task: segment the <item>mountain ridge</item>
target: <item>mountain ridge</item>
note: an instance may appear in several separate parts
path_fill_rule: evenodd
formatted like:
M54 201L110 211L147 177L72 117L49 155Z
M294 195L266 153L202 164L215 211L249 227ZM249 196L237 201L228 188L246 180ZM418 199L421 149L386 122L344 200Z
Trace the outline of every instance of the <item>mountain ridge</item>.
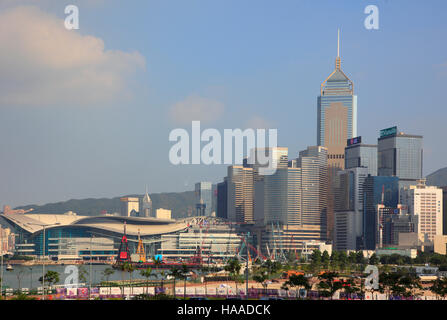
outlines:
M33 208L34 210L28 213L31 214L43 213L54 214L62 214L68 211L72 211L79 215L93 216L100 215L101 211L105 210L109 213L120 212L121 208L120 197L137 197L141 199L143 195L132 194L109 198L96 198L74 199L41 205L27 205L14 208L27 210ZM149 194L152 201L153 214L157 208L169 209L172 213L172 218L182 218L187 216L189 212L193 212L195 205L195 200L194 191L187 191L183 192L173 192Z
M447 167L439 169L438 170L426 176L427 181L426 182L427 185L431 185L440 187L447 186Z

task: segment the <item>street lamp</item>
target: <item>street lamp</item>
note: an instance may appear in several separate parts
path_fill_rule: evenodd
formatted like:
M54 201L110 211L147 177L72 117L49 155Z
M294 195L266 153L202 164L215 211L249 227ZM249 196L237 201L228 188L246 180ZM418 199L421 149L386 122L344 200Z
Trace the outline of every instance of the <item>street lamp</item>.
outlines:
M44 224L28 223L30 224L39 226L43 227L43 249L42 271L42 300L45 300L45 257L46 250L45 245L45 231L46 227L56 226L61 224L58 222L54 224Z
M31 295L32 285L32 272L33 268L31 267L29 267L30 271L30 287L29 291Z
M246 257L246 271L245 269L246 275L246 300L248 300L248 291L249 273L249 255L248 238L248 234L246 234L245 239L247 252Z
M93 237L91 234L90 241L90 259L89 282L89 300L91 299L92 281L92 241Z

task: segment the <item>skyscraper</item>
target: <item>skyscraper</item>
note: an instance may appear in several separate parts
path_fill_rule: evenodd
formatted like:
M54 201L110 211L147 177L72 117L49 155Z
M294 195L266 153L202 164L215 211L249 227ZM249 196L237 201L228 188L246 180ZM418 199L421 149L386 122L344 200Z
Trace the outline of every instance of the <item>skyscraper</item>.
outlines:
M195 184L195 195L196 199L195 204L196 202L196 207L200 206L203 209L205 216L211 216L212 208L212 199L213 195L212 188L212 183L210 182L200 182Z
M233 222L250 223L254 223L253 206L253 168L246 168L242 166L228 166L227 185L228 190L227 197L227 207L228 219Z
M146 187L146 192L142 200L142 214L139 216L150 217L152 216L152 203L151 199L148 194L147 188Z
M347 140L347 146L345 149L345 169L349 169L354 168L361 167L368 168L367 173L373 176L377 176L377 145L373 145L363 144L361 137L356 137Z
M397 127L394 127L382 130L378 139L378 176L395 176L399 178L399 188L407 187L411 185L416 185L418 180L422 179L423 154L422 143L423 136L406 134L398 131Z
M401 191L402 204L408 206L408 210L409 214L418 216L418 234L424 234L428 240L433 241L435 237L443 234L443 212L442 214L443 206L443 198L442 189L435 186L426 186L424 180L420 180L418 184L406 187Z
M382 205L389 208L397 208L399 201L399 179L396 177L372 176L368 176L365 180L363 191L364 192L363 205L363 225L364 245L364 249L369 250L375 250L376 246L379 242L378 235L379 227L378 223L379 219L378 205Z
M320 94L318 98L317 131L317 145L327 147L328 153L328 165L344 169L344 157L346 144L346 140L357 136L357 97L354 93L354 84L341 69L340 46L340 32L338 38L338 51L334 70L321 85Z
M327 226L327 192L328 188L327 181L327 148L319 146L312 146L300 152L299 158L291 164L301 169L301 182L297 182L301 184L301 212L300 223L302 227L313 229L319 233L319 240L325 240L327 236L326 232Z
M339 172L336 181L336 186L335 193L336 197L335 208L335 220L334 227L336 236L334 238L337 248L341 250L360 250L363 246L363 217L364 183L368 175L368 168L361 167L346 169ZM341 239L345 244L337 243Z
M223 182L217 184L217 209L216 216L220 218L226 219L228 218L227 209L227 202L228 196L227 198L228 192L228 186L226 178L225 178Z
M121 205L121 216L123 216L128 217L137 215L139 212L139 198L131 197L122 197L121 199L120 197Z
M250 159L255 159L252 164L254 185L254 210L255 219L259 225L265 225L273 223L287 224L287 190L288 148L282 147L276 147L272 148L258 148L251 150ZM260 153L271 156L274 170L267 170L261 171L262 165L258 164L257 157Z

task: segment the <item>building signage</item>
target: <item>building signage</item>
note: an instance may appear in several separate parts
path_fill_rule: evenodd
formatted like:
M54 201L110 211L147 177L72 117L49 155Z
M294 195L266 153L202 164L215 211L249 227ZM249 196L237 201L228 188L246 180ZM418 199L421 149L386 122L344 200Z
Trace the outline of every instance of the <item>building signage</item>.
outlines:
M384 137L397 134L397 126L395 126L393 127L381 130L380 132L380 136L381 138Z
M347 140L347 146L351 146L353 145L360 144L361 142L361 136L353 138Z

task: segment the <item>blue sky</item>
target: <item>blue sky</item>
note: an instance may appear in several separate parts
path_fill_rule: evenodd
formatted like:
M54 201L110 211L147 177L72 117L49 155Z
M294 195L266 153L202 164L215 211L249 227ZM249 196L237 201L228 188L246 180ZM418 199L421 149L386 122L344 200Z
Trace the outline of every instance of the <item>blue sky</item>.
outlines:
M0 205L9 204L13 206L61 201L73 198L108 197L144 192L146 184L150 192L162 192L192 190L196 181L221 181L226 172L226 166L172 166L167 159L172 143L168 141L169 132L174 128L191 126L172 119L170 111L179 103L201 99L210 103L211 115L201 126L220 129L246 127L253 123L262 123L278 130L278 143L289 148L289 157L297 157L298 151L316 143L316 103L321 83L334 68L337 46L337 28L341 29L342 69L354 81L358 102L358 132L367 143L376 143L379 130L396 124L403 132L424 135L424 175L447 165L445 134L446 104L444 84L447 79L447 25L445 1L277 1L130 1L72 0L80 9L80 31L57 31L63 24L65 3L58 1L20 1L0 0L0 16L12 25L0 32L4 55L0 55L0 94L6 98L0 99L0 154L3 162L0 168ZM364 8L372 3L380 9L380 30L364 29ZM48 28L33 28L33 22L45 26L48 21ZM21 19L27 23L16 24Z

